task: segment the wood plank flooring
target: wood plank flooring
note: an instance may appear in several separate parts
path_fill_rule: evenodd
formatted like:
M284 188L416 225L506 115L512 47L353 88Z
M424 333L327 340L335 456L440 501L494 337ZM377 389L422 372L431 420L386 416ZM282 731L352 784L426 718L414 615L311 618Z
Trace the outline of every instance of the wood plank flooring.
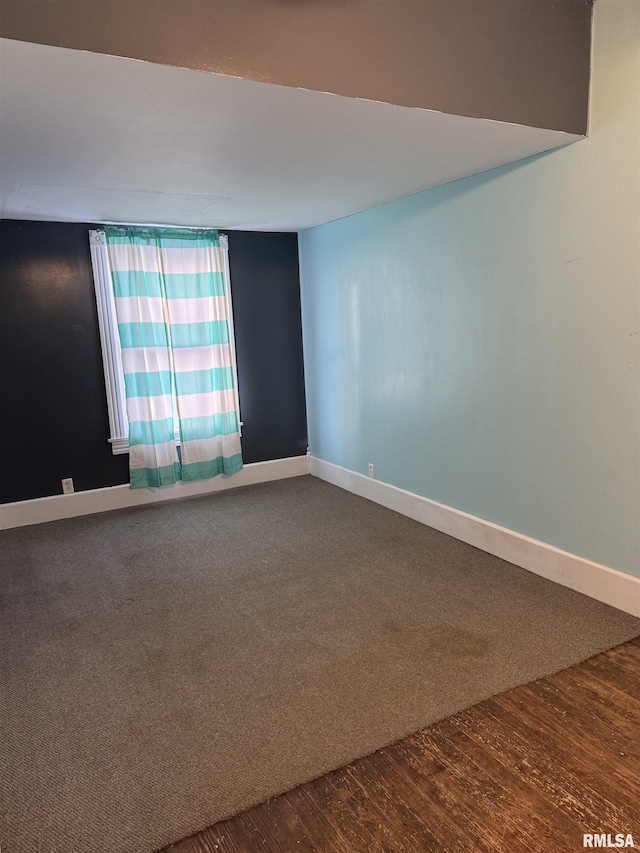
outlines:
M617 833L630 834L640 850L640 642L638 638L559 673L501 694L433 725L397 743L166 848L162 853L254 853L300 851L304 853L430 853L569 853L583 849L583 833Z

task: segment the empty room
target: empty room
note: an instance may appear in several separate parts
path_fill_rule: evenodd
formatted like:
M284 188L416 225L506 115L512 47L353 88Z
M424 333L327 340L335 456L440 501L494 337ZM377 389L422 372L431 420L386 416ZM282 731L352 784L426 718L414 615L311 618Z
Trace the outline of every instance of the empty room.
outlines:
M593 848L640 849L640 2L623 0L0 0L0 420L5 441L0 476L0 850L4 853L566 853Z

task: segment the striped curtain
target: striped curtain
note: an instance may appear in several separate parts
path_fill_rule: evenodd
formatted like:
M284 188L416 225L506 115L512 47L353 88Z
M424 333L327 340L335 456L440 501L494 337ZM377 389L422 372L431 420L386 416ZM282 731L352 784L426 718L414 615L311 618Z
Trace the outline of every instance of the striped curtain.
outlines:
M132 488L155 487L234 473L242 468L239 427L223 259L217 231L127 228L106 226L105 231L122 354L129 426L129 457ZM179 435L180 455L177 448L176 436Z

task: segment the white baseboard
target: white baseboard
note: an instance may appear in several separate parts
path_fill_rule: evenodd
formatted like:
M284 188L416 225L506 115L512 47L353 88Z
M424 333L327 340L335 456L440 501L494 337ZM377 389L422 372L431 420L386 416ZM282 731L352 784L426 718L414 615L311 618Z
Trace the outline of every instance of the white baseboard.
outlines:
M0 529L6 529L117 509L192 496L308 474L308 459L306 455L244 465L238 473L228 476L222 475L211 479L188 483L179 482L171 486L155 489L132 489L126 485L77 492L67 495L60 495L0 505Z
M317 477L384 506L514 564L640 618L640 579L562 550L550 545L453 508L316 458L312 456L309 463L309 472Z

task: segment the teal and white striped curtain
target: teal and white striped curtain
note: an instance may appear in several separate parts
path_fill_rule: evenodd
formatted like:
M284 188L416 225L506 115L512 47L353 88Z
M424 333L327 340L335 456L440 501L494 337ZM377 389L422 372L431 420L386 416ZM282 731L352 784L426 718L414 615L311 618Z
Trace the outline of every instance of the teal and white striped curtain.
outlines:
M174 229L104 227L113 286L123 364L129 426L129 453L132 488L155 487L234 473L242 468L238 413L223 256L217 231L194 231ZM179 434L180 457L176 445L176 430Z

